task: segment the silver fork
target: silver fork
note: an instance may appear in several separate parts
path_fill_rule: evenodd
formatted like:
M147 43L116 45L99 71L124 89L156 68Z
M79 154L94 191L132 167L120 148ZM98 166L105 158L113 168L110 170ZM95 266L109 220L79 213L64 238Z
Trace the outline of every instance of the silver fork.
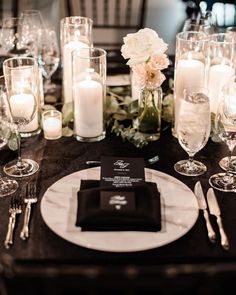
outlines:
M24 217L24 221L22 229L20 235L21 239L26 240L29 236L29 224L31 212L31 204L36 203L37 201L36 183L34 182L29 182L27 185L26 190L26 194L24 200L24 201L26 204L25 212Z
M13 196L11 200L9 208L9 212L10 216L9 217L8 228L5 241L4 243L6 249L9 249L12 244L13 246L13 238L15 225L16 219L16 215L21 213L22 211L21 206L22 200L21 196L19 197Z

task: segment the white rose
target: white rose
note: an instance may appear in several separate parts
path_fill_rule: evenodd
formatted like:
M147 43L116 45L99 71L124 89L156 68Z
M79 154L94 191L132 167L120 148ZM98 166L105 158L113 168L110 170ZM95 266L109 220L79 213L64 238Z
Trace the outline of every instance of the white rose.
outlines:
M147 28L138 31L137 33L129 34L124 38L124 44L121 49L122 55L125 59L131 59L126 63L131 66L147 61L150 57L151 56L155 54L160 54L164 53L167 49L167 45L158 35L154 30Z

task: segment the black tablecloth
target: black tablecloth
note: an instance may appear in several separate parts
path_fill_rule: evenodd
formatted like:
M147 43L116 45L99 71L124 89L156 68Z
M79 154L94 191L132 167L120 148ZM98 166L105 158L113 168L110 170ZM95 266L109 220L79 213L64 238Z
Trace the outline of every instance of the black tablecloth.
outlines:
M230 242L230 250L226 251L221 248L219 233L215 218L210 216L214 228L217 233L217 244L211 244L208 239L204 217L201 210L196 223L188 233L179 239L167 245L155 249L131 253L112 253L93 250L75 245L63 239L50 230L43 220L40 211L41 200L46 190L59 179L76 171L88 168L85 160L100 160L100 156L142 157L146 160L158 154L161 160L148 167L171 175L186 184L192 190L197 180L201 180L205 194L209 187L208 180L211 175L221 170L218 164L219 160L228 153L224 143L215 143L209 140L206 146L194 157L207 165L207 172L200 177L188 177L179 175L173 168L175 163L182 159L186 159L187 155L173 136L169 127L161 133L161 137L158 141L152 142L140 150L128 142L123 142L121 138L109 133L104 140L94 143L85 143L79 142L73 137L65 137L53 141L45 140L42 133L31 138L23 139L22 148L23 157L28 157L38 161L40 168L39 172L27 179L18 180L22 186L31 179L36 179L39 199L37 204L32 206L32 217L30 225L30 238L26 241L22 241L19 237L23 221L23 215L17 221L13 247L9 250L4 249L4 241L7 229L8 219L8 209L10 198L0 198L0 231L1 237L0 250L2 254L0 261L7 264L13 259L15 276L7 276L10 283L9 290L15 292L19 285L24 290L29 287L28 281L29 277L32 285L37 283L37 290L31 290L26 294L42 294L46 290L52 295L56 288L56 294L68 294L62 286L68 278L66 287L73 285L71 280L82 285L77 291L83 294L148 294L149 289L153 291L152 286L158 286L160 292L167 292L167 294L183 294L181 285L188 288L191 284L191 294L204 294L203 287L207 295L220 293L229 282L224 275L221 281L218 274L226 274L231 283L235 281L236 273L236 236L235 232L236 218L236 193L226 193L215 191L222 213L223 223ZM2 165L16 157L17 153L5 148L0 151L0 164ZM95 293L86 291L93 286L94 279L97 287L100 284L110 288L107 292ZM138 287L136 291L127 292L134 281ZM48 281L45 288L38 278L46 277ZM125 292L119 291L123 284ZM169 76L173 76L173 72L169 72ZM176 278L174 286L172 278ZM57 278L56 282L51 280ZM222 286L218 285L223 281Z
M236 202L235 193L224 193L215 191L222 211L223 222L230 241L231 247L228 253L222 249L219 242L219 234L217 244L213 245L208 241L205 223L202 212L193 228L184 236L171 244L152 250L135 253L105 253L87 249L72 244L64 240L52 232L43 221L40 211L40 201L47 188L61 178L78 170L87 168L85 160L99 160L101 155L106 156L131 156L148 158L158 154L160 158L158 162L149 167L166 173L175 177L183 182L192 189L197 180L201 180L205 193L209 186L208 179L214 173L220 171L218 162L227 152L223 144L214 143L210 140L205 148L197 154L196 158L205 163L208 169L206 173L199 177L187 177L177 174L173 167L176 161L186 158L186 154L179 145L177 139L172 136L170 129L162 132L160 140L151 143L142 149L138 149L129 143L123 141L118 137L108 134L104 140L96 143L83 143L76 141L74 137L60 139L53 141L46 141L41 134L35 137L23 141L23 154L33 158L40 163L40 171L30 178L37 178L39 201L33 209L33 215L31 223L31 238L26 242L19 240L19 233L23 219L16 228L14 247L9 250L4 250L4 241L7 224L9 198L0 199L1 204L0 208L1 220L0 229L2 242L0 246L2 252L11 254L17 260L34 260L55 259L59 261L68 260L93 263L97 261L106 263L108 258L114 262L125 263L155 263L159 261L168 262L216 261L231 261L236 259L236 236L233 231L236 223ZM0 151L2 161L7 162L17 155L5 149ZM213 216L212 221L215 229L218 230Z
M170 264L175 266L175 271L186 265L191 265L188 269L193 271L195 267L200 268L202 273L217 266L225 268L224 264L233 266L236 261L236 237L235 233L236 215L236 200L235 193L226 193L215 191L222 213L223 222L230 241L230 250L226 251L221 248L218 229L215 218L211 216L211 220L218 237L217 244L211 244L208 240L205 221L201 211L196 223L188 233L179 239L167 245L155 249L131 253L114 253L92 250L75 245L54 234L43 221L40 210L40 202L46 190L55 182L65 176L79 170L88 168L85 160L100 160L101 156L143 157L147 159L158 154L160 158L158 162L148 167L153 169L161 171L179 179L192 190L197 180L201 180L205 194L209 187L208 180L213 173L220 171L218 164L219 160L228 153L223 143L215 143L210 140L204 148L195 157L205 163L208 169L206 173L199 177L188 177L177 174L173 167L178 160L185 159L187 155L180 146L176 138L172 137L170 128L162 132L160 140L149 143L146 147L139 149L112 134L108 134L104 140L96 143L85 143L79 142L73 137L59 139L52 141L45 140L42 133L34 137L23 140L22 148L23 156L27 156L38 161L40 165L40 171L35 175L20 181L22 185L31 178L37 180L39 201L32 209L32 216L30 228L31 235L27 241L22 241L19 236L23 221L23 217L19 218L16 228L13 247L9 250L4 249L4 241L6 233L8 220L8 207L10 198L0 198L0 213L1 219L0 228L1 238L0 249L3 254L10 254L14 260L16 268L20 274L29 274L40 266L48 271L40 270L39 274L44 275L50 273L52 265L57 267L52 269L57 273L59 267L67 265L71 272L74 266L79 267L79 272L88 275L91 270L95 271L97 267L105 267L107 275L112 273L116 268L121 269L122 274L129 275L130 267L132 271L145 275L147 269L150 276ZM16 157L16 153L4 148L0 153L1 165ZM168 267L165 271L170 272ZM185 272L187 268L181 269Z

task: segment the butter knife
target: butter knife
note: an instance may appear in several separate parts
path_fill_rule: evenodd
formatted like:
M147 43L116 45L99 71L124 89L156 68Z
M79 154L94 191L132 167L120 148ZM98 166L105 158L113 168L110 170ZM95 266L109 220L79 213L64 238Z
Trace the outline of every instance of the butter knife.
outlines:
M213 189L211 188L210 187L207 193L207 199L210 211L211 214L216 216L220 234L221 238L221 243L222 247L226 250L229 250L229 242L225 232L223 226L221 218L221 214L219 206Z
M209 239L212 243L216 242L216 235L211 225L208 212L207 209L207 204L205 199L200 181L198 181L195 185L194 189L194 193L197 199L199 209L204 211L203 212L206 223L207 230Z

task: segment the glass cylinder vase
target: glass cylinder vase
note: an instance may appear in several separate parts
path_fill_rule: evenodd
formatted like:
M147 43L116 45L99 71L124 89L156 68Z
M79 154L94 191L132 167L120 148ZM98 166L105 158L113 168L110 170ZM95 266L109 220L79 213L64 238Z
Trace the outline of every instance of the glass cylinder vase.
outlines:
M101 140L105 137L105 120L104 115L106 91L106 53L103 49L91 47L89 48L81 48L79 51L75 50L72 54L72 64L73 88L74 122L74 135L78 141L93 142Z
M176 131L179 113L179 107L181 99L183 96L183 89L192 87L199 88L205 87L206 83L207 58L209 39L207 35L202 32L186 31L177 34L176 39L176 51L175 62L174 85L174 124L173 135L176 136Z
M215 34L211 35L209 45L209 54L208 59L209 63L208 76L208 87L210 102L210 107L211 113L217 114L218 109L218 105L222 89L223 86L228 83L231 77L235 74L234 63L235 54L236 46L236 39L226 33Z
M161 120L162 98L162 89L163 88L159 87L151 90L149 89L142 89L141 93L140 93L138 110L137 127L138 131L144 136L147 141L154 141L160 139L161 127Z
M87 48L92 46L92 20L86 17L74 16L70 16L72 17L67 17L62 19L60 23L60 32L62 61L63 75L63 95L64 103L72 102L72 52L81 48Z

